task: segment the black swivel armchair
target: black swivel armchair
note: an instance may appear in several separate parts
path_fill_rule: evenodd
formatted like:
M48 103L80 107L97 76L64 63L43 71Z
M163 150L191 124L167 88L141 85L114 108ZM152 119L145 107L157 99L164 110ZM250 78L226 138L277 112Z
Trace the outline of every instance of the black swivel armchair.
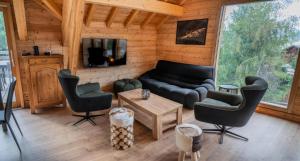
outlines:
M78 76L71 75L71 74L70 70L66 69L64 69L59 72L58 77L63 90L66 97L70 105L72 110L75 112L83 112L86 114L84 115L72 115L74 116L81 117L83 118L72 125L76 125L80 123L85 121L89 121L91 124L96 125L96 123L91 119L102 115L90 115L90 112L108 109L111 107L112 99L112 95L111 93L107 93L100 91L100 87L99 83L90 83L79 85L77 85L79 80Z
M217 129L202 129L206 133L217 133L221 135L219 142L221 145L223 142L223 136L226 134L245 141L248 141L248 139L244 137L229 131L232 127L241 127L245 125L255 111L257 106L261 100L265 93L268 87L267 82L261 78L257 77L250 76L245 79L246 86L240 88L242 96L238 95L231 94L219 92L209 91L207 95L207 98L200 102L195 103L194 110L195 118L200 121L211 123L216 125Z

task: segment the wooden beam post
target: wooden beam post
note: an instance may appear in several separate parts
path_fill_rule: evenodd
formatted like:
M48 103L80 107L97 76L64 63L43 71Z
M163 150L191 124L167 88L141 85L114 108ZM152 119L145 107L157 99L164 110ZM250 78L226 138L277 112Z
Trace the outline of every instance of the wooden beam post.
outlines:
M92 4L91 4L88 11L86 16L85 21L86 26L90 26L90 25L92 21L93 16L96 8L96 5Z
M84 0L72 0L73 4L74 4L72 8L71 17L70 24L71 22L71 27L73 27L71 35L71 39L69 39L69 51L68 49L69 55L69 69L74 73L76 72L78 63L78 57L80 49L81 34L82 30L84 14Z
M138 15L139 11L137 10L132 10L128 17L126 19L124 23L124 26L127 27L133 22L134 18Z
M112 7L112 8L106 20L106 26L109 27L110 27L118 10L118 8L116 7Z
M16 21L16 25L18 36L20 40L26 40L28 38L27 27L26 21L25 10L24 0L12 0L13 4L13 7Z
M84 0L64 0L63 5L63 17L62 26L63 38L64 60L64 67L66 67L72 71L75 75L75 73L77 69L78 58L80 45L81 35L83 23L84 13Z
M71 33L73 32L70 30L74 29L70 26L71 15L73 3L71 2L74 0L63 0L62 15L63 15L62 18L62 42L63 46L67 46L69 42L70 34Z
M174 16L182 16L184 12L184 8L181 6L176 5L168 3L162 1L154 0L86 0L87 3L97 4L110 6L117 7L134 9L139 10L156 13Z

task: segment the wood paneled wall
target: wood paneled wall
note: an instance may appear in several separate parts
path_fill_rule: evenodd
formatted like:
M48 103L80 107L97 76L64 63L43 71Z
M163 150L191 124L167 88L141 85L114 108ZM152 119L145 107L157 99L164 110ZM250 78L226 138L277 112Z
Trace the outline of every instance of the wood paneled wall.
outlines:
M113 81L124 78L134 78L139 76L153 67L156 62L157 58L156 53L156 30L154 26L145 28L147 29L140 29L140 26L136 25L131 26L128 28L124 28L123 24L117 23L112 24L111 28L106 27L105 23L101 22L92 22L90 27L84 27L83 30L82 37L95 37L114 38L127 39L127 65L123 66L104 68L84 69L80 63L79 65L79 69L77 72L81 79L79 83L92 82L99 82L103 90L111 90ZM82 63L82 58L81 56L79 62Z
M215 49L218 29L219 21L219 17L221 9L221 0L187 0L185 4L184 3L185 11L184 16L179 18L171 18L163 25L159 28L157 38L157 51L159 59L168 60L179 62L201 65L213 65L214 61ZM208 27L206 43L205 45L176 45L176 35L177 21L184 20L203 19L208 17Z
M25 78L25 73L24 66L21 56L22 52L29 52L33 53L33 46L35 45L39 46L40 53L44 53L47 49L51 49L53 53L59 54L63 54L63 48L61 44L61 22L40 6L32 0L25 0L25 11L28 30L28 40L21 41L17 39L17 50L20 60L20 67L22 83L23 94L24 96L25 106L28 106L29 104L28 85Z
M152 68L156 62L157 58L156 51L156 38L157 32L154 26L148 26L144 29L140 29L140 26L134 24L128 28L124 28L123 24L118 22L112 24L111 28L107 28L105 23L96 21L91 23L90 27L83 27L82 37L94 37L115 38L128 39L128 44L127 65L123 66L98 69L84 69L81 64L82 60L81 55L79 58L79 69L76 73L81 77L80 83L93 82L99 82L104 90L112 90L112 82L118 79L127 78L133 78L139 76L143 73ZM51 48L52 52L58 54L64 54L64 50L62 44L61 22L46 10L37 4L32 0L25 0L26 16L28 31L28 40L23 41L17 40L17 49L20 56L20 61L23 93L25 102L25 106L29 106L28 87L27 82L25 80L24 68L21 57L22 52L29 52L33 53L33 46L36 45L40 47L40 53L44 53L49 48Z

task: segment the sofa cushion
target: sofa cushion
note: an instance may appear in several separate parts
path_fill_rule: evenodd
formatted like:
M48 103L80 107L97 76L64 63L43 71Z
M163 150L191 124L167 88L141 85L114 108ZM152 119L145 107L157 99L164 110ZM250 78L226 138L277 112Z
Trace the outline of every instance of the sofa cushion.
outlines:
M152 73L151 78L164 82L174 85L184 88L194 89L201 86L201 84L195 84L189 83L182 81L180 81L180 77L172 74L168 74L156 73L157 74L153 74Z
M162 96L170 99L174 101L182 103L185 107L192 108L193 108L193 106L194 102L199 100L199 96L197 92L196 91L191 89L183 88L174 85L166 84L162 84L159 89L158 94Z

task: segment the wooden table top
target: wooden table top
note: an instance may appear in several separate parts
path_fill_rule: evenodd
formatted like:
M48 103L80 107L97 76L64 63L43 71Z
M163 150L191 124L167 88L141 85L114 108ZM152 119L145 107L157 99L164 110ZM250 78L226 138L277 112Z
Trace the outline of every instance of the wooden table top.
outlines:
M134 89L136 90L132 90L118 93L118 95L121 99L147 113L151 115L164 115L168 113L176 111L178 108L182 108L183 105L181 104L165 98L152 93L151 94L148 100L146 100L142 99L141 95L142 89Z

